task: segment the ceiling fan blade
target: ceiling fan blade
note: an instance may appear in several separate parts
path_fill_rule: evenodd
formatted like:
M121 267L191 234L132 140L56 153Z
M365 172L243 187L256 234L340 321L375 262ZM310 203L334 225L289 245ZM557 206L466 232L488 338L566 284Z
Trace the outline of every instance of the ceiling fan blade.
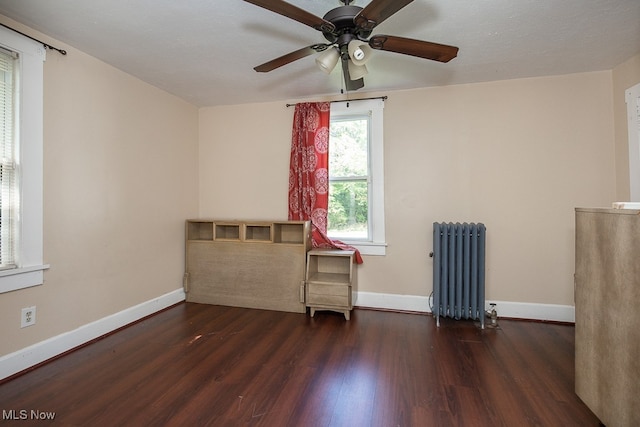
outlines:
M354 19L355 25L361 29L369 31L413 1L414 0L372 0Z
M258 72L268 72L315 53L326 50L331 45L327 44L315 44L292 52L277 58L255 67L254 70Z
M281 0L244 0L247 2L266 9L304 24L309 26L317 30L325 32L333 32L335 28L334 24L295 6Z
M382 35L375 35L370 38L369 43L370 47L374 49L389 51L442 62L448 62L457 56L458 47L418 40L394 36Z
M342 58L342 66L345 85L346 90L349 91L356 90L364 87L364 79L362 78L355 80L351 80L348 68L348 59Z

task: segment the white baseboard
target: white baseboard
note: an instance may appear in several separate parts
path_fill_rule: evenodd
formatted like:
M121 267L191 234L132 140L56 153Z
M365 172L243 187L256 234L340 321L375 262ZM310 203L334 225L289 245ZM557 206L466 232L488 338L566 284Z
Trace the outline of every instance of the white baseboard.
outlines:
M354 305L360 307L405 311L421 312L430 313L430 297L407 295L366 292L356 292Z
M542 320L575 323L575 310L574 306L550 304L530 303L486 300L485 309L489 309L491 303L495 303L497 312L499 317L515 318L533 320ZM393 310L431 313L431 302L430 297L409 295L388 294L367 292L357 292L355 306Z
M185 293L181 288L166 294L90 323L68 332L53 337L10 354L0 357L0 379L3 379L36 365L99 337L177 303L185 300Z
M486 301L486 308L489 309L489 303L496 303L495 307L499 317L515 318L522 319L575 323L575 306L551 304L514 302L504 301Z

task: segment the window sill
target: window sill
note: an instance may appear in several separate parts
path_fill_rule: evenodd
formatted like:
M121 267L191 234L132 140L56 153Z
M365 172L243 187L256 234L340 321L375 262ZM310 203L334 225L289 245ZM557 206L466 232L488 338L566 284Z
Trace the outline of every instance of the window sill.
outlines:
M31 266L7 270L0 271L0 294L43 284L43 271L51 267L48 265L43 265Z
M366 242L356 241L340 240L346 244L352 246L359 250L361 255L365 255L382 256L386 255L386 251L387 243Z

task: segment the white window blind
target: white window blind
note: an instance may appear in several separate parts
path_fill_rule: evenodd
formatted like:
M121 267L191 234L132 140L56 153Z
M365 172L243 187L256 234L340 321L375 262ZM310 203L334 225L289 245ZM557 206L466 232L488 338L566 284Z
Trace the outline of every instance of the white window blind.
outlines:
M14 268L16 264L16 245L19 199L17 172L17 148L15 142L15 87L17 54L0 48L0 191L0 269Z
M628 118L629 157L630 191L630 201L636 202L640 202L640 83L626 90L626 98Z

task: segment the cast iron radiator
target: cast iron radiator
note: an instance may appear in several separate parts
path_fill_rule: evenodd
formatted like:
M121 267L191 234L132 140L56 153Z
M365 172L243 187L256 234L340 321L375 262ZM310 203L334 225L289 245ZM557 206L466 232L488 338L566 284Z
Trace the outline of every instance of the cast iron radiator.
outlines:
M485 239L486 229L483 223L433 223L433 305L432 312L436 319L436 325L440 327L440 316L458 319L468 319L479 320L483 329L485 324Z

